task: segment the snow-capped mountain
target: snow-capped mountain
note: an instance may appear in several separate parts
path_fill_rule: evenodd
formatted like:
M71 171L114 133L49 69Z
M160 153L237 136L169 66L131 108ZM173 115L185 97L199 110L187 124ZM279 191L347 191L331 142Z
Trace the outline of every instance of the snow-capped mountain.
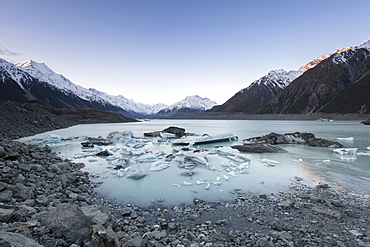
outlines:
M56 73L52 70L44 63L38 63L34 61L30 60L25 62L16 64L19 67L34 77L39 79L39 80L47 83L51 86L56 88L68 94L72 93L85 100L93 102L97 102L104 105L112 105L116 107L121 108L126 111L134 115L139 114L148 115L155 114L159 111L168 106L161 104L152 106L134 102L120 95L116 96L109 95L105 93L92 88L88 89L81 86L75 84L68 79L62 75Z
M279 92L288 86L291 82L304 73L304 70L296 70L286 71L282 69L279 69L271 71L266 75L255 81L249 86L241 90L226 102L222 105L214 107L209 111L214 112L246 112L250 113L255 109L266 104L269 100L276 96Z
M370 40L363 44L352 48L340 53L336 53L321 62L313 68L308 70L289 85L286 89L282 91L264 107L260 109L259 113L265 113L284 114L288 113L301 114L320 112L333 113L370 113Z
M353 48L352 46L350 47L344 48L336 51L333 53L328 54L326 55L320 56L311 61L305 65L299 68L298 70L305 70L313 68L322 61L326 59L334 54L338 53L339 54L348 50L352 49Z
M158 115L168 117L173 115L179 112L202 112L212 108L213 106L217 105L217 103L207 98L203 98L197 95L192 95L194 96L189 96L179 102L172 105L158 112Z
M193 112L200 112L212 108L216 103L206 98L202 98L198 96L190 96L183 100L171 106L163 104L147 105L130 100L121 95L115 96L110 95L92 88L88 89L75 84L64 76L53 71L46 64L37 62L30 60L25 62L14 64L8 62L0 58L0 80L5 83L0 84L0 99L14 100L23 102L38 99L44 101L57 108L78 108L85 107L102 109L102 110L119 112L130 117L165 117L170 116L180 111Z

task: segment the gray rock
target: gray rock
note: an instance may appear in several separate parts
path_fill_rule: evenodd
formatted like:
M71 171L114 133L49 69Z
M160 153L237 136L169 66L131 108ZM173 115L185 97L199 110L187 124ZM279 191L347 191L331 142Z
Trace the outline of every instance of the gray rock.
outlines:
M231 147L240 151L240 152L255 153L284 153L288 152L284 149L280 147L269 144L246 144L242 145L235 145Z
M0 180L0 191L2 191L8 186L10 185L4 182L1 182Z
M310 133L304 133L296 132L294 133L279 134L277 133L270 133L270 134L258 137L254 137L243 140L244 144L269 144L273 145L280 144L304 144L309 146L326 147L338 147L340 148L344 146L337 142L332 141L319 138L316 138L314 134Z
M0 157L2 157L6 155L6 153L5 149L1 146L0 147Z
M74 243L80 245L87 239L91 237L91 231L90 226L95 223L84 214L82 210L76 205L72 204L60 204L50 216L45 225L52 230L55 234L63 236L66 240L70 244Z
M34 198L33 189L29 187L27 187L23 184L22 183L18 183L10 188L12 189L13 193L13 197L21 200L25 200Z
M12 209L6 209L0 208L0 222L6 222L10 219L14 212L14 210Z
M6 191L0 192L0 202L10 202L12 200L13 196L13 192L9 190L4 190Z
M44 246L37 243L37 242L21 234L17 233L8 232L4 232L0 231L0 246L7 247L26 247L24 246L31 247L42 247Z
M85 215L92 219L95 223L99 224L104 225L108 222L109 217L107 209L105 207L97 205L90 205L92 206L81 207L81 209Z

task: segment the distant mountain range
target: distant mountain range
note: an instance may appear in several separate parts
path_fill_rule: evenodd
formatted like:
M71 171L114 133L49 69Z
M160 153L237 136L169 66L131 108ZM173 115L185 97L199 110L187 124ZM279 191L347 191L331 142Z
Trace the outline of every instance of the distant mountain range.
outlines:
M112 96L92 88L88 89L75 84L63 76L54 72L43 63L38 63L31 60L14 65L0 58L0 99L24 102L37 99L47 103L53 107L66 109L81 108L94 108L123 114L128 117L153 117L164 118L173 116L179 113L209 112L224 113L263 114L295 114L318 113L357 113L370 114L370 40L361 45L342 49L330 54L318 57L308 63L297 70L286 71L282 69L274 70L238 92L222 105L217 105L214 101L196 96L190 96L179 102L170 106L159 104L153 106L137 103L122 96Z
M179 112L195 112L204 111L213 107L216 103L206 98L202 98L198 96L190 96L174 105L168 106L164 104L148 105L132 101L120 95L116 96L109 95L92 88L88 89L75 84L62 75L54 72L45 63L38 63L31 60L22 63L14 64L8 62L0 58L0 99L24 102L31 100L41 100L56 108L70 109L75 108L95 108L107 111L117 112L125 115L129 117L167 117Z
M254 82L248 87L240 91L222 105L214 107L206 112L261 114L297 114L316 113L320 112L325 113L357 113L370 114L370 40L361 45L340 50L328 55L319 57L310 62L298 70L293 71L275 70L270 72L265 76Z

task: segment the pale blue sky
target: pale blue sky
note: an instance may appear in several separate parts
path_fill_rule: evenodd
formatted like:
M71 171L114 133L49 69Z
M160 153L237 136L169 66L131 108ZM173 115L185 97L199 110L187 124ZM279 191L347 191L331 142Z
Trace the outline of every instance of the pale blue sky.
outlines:
M240 90L274 69L296 69L318 56L327 54L345 47L359 45L370 39L370 1L366 0L345 1L341 0L282 1L270 0L263 1L233 0L143 0L91 1L61 0L57 1L43 0L0 0L1 21L0 30L0 57L13 62L19 62L31 59L37 62L45 62L50 68L82 86L89 87L115 95L119 94L143 103L161 103L172 104L190 95L201 95L222 104Z

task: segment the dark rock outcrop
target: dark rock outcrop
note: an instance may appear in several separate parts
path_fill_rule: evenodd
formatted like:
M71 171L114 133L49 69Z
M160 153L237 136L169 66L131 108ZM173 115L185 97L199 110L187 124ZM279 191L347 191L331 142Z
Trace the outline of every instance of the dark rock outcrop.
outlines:
M302 144L310 146L323 147L329 147L340 148L344 146L337 142L332 141L319 138L316 138L313 133L304 133L296 132L294 133L279 134L277 133L270 133L270 134L258 137L254 137L243 140L244 144L269 144L273 145L280 144Z
M161 131L157 131L144 133L144 136L149 137L160 137L161 135L161 133L168 133L176 135L176 138L179 138L185 135L185 129L183 128L171 126Z

